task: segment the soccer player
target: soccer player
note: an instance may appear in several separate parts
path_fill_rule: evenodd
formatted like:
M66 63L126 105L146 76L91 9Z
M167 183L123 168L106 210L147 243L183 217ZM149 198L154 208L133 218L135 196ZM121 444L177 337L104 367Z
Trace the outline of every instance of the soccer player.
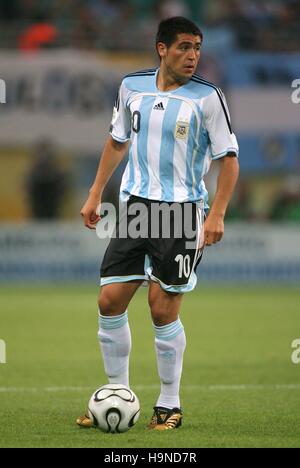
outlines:
M159 68L140 71L127 75L122 81L116 101L109 135L104 149L96 176L87 200L81 211L85 226L93 230L101 218L97 210L105 185L129 149L129 160L121 182L120 197L128 209L137 202L150 213L152 208L163 204L168 206L191 207L191 224L195 227L194 248L188 246L188 236L175 237L174 231L178 224L173 215L169 219L172 233L170 238L162 237L163 219L159 227L159 238L145 237L112 238L105 254L101 268L101 289L98 302L99 308L99 337L106 373L110 383L129 385L128 367L131 344L131 338L127 312L127 308L136 291L146 279L149 283L148 299L154 327L158 371L161 383L161 389L148 429L169 430L179 427L183 421L179 395L180 383L186 339L183 325L180 320L179 313L184 293L192 290L196 284L195 271L202 255L203 246L209 246L220 241L223 235L225 213L238 177L238 145L232 127L224 95L218 87L195 74L200 55L203 36L199 28L191 21L182 17L174 17L161 21L155 42L160 61ZM210 211L207 204L208 196L203 180L212 160L221 160L216 193ZM94 422L86 415L77 419L79 426L90 427ZM128 223L134 216L128 216Z

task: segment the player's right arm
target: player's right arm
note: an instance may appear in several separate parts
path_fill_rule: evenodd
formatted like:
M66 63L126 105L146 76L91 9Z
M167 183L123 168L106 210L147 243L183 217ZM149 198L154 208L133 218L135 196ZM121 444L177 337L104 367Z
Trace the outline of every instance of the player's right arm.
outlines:
M97 222L101 219L99 215L102 195L104 189L112 175L126 154L128 149L128 142L130 138L131 130L131 117L130 112L127 106L127 101L129 92L123 81L117 95L114 107L112 120L110 130L110 135L107 140L104 148L97 172L95 180L90 190L89 196L81 211L85 227L95 230Z
M94 182L90 190L88 199L87 200L82 208L80 213L83 218L84 225L90 229L95 229L97 223L101 218L99 213L101 202L102 194L106 185L114 172L126 154L128 149L128 142L124 142L122 143L115 140L110 136L109 136L104 147Z

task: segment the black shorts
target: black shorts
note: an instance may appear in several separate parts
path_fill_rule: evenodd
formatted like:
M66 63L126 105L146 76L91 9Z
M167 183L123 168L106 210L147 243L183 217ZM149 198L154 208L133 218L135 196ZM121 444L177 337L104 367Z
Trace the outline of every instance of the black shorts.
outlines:
M130 195L128 202L124 203L118 217L115 230L104 256L100 271L101 279L101 286L112 283L134 281L132 280L157 281L163 289L169 292L177 292L181 293L191 291L196 286L197 280L195 272L202 257L204 211L202 205L190 202L180 203L170 203L150 200Z

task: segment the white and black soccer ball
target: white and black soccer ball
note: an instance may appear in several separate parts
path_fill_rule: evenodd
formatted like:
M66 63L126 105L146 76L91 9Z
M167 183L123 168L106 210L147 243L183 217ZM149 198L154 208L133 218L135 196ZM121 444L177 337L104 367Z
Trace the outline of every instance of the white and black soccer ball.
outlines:
M118 433L125 432L131 428L138 420L140 412L140 406L139 401L135 393L129 388L120 384L107 384L96 390L93 394L89 402L88 408L89 416L100 430L107 433Z

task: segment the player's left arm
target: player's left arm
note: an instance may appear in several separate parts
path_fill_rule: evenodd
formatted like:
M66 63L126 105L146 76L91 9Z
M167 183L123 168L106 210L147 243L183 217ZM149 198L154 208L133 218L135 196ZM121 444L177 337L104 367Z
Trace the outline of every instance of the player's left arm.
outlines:
M224 233L224 220L227 208L235 186L237 181L239 171L238 156L238 145L235 134L232 129L230 117L225 97L221 90L217 88L205 99L203 110L206 128L209 135L211 156L212 160L220 160L221 166L217 183L217 189L210 212L204 224L204 245L211 245L221 240Z
M221 165L217 183L217 189L210 212L204 224L204 243L208 246L218 242L222 239L224 232L224 220L227 208L237 181L239 172L239 163L235 153L229 153L219 160Z

